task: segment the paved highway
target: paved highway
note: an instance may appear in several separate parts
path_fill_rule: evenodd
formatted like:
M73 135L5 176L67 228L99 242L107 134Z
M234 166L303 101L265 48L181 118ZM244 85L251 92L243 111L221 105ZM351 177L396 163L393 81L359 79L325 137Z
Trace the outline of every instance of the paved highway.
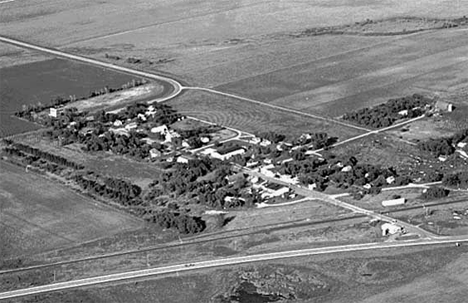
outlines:
M69 59L110 69L146 78L158 81L164 87L162 96L154 100L156 102L161 102L169 100L175 97L181 93L184 87L180 83L173 79L158 75L153 73L141 71L135 69L124 67L78 55L68 53L55 49L41 46L6 37L0 35L0 42L2 42L17 46L34 50Z
M95 277L56 283L16 290L0 293L0 300L38 294L55 291L120 281L178 272L185 271L223 266L278 259L308 256L315 255L335 253L393 248L443 244L450 244L458 242L468 242L468 236L462 237L452 237L447 239L429 240L420 240L396 242L388 242L361 244L346 245L330 247L305 249L261 254L247 256L233 257L183 264L174 265L134 271L106 275Z

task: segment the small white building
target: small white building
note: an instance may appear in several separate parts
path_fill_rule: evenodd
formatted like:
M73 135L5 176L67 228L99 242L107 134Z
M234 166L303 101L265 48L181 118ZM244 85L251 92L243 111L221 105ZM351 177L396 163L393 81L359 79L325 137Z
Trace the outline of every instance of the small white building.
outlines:
M396 224L387 222L381 225L382 235L382 236L386 236L395 234L403 232L403 228L400 226Z
M453 108L453 104L444 101L440 101L440 100L436 102L435 107L435 108L439 110L448 112L452 112L454 107Z
M122 126L123 124L124 123L120 120L118 119L114 121L113 126L118 127Z
M132 122L128 124L125 126L125 129L129 130L134 129L135 129L139 126L138 125L136 122Z
M408 110L402 110L398 112L398 115L403 116L407 116L408 114Z
M61 115L62 111L63 113L63 108L56 108L52 107L49 112L49 116L56 118Z
M386 180L387 184L391 184L395 182L395 177L393 176L389 176L391 177L387 177Z
M382 201L382 206L387 207L402 205L404 205L406 201L406 199L404 198L400 198L396 199L386 200Z

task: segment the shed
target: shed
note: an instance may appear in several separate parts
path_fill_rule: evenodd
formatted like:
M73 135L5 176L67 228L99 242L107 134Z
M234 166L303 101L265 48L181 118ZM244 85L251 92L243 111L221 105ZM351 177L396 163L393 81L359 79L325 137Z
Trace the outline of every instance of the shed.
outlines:
M382 206L386 207L402 205L405 204L406 200L405 198L400 198L396 199L386 200L382 201Z

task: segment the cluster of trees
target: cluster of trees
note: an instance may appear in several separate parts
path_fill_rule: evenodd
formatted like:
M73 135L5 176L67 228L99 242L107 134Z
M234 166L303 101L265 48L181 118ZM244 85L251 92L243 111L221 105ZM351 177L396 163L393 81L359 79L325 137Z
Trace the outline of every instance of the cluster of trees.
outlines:
M413 118L424 114L425 110L425 106L431 103L431 100L419 94L413 94L415 95L394 99L389 99L386 103L370 108L366 108L345 114L342 118L345 120L353 122L358 124L375 128L379 128L391 126L396 121L403 117L408 118ZM407 115L399 115L399 111L407 110Z
M423 199L428 200L443 198L447 196L450 192L449 190L439 187L432 187L423 192L422 197Z
M324 148L333 144L337 141L337 137L329 137L327 133L323 132L318 132L320 133L313 133L307 134L310 136L303 136L303 135L295 139L291 142L295 145L302 145L309 144L313 146L314 148L319 149Z
M280 142L284 140L286 137L285 135L281 134L271 131L267 132L263 132L256 134L257 137L268 140L275 144Z
M261 202L261 197L260 193L253 190L248 190L248 182L244 176L239 176L231 181L229 177L233 175L231 165L222 161L206 157L192 160L187 163L175 163L173 167L161 174L157 180L151 185L152 189L146 198L151 199L163 195L171 195L176 197L185 196L188 200L203 204L215 208L234 208L254 205L256 203Z
M206 227L206 222L199 217L189 215L171 211L167 210L157 212L147 219L149 221L155 223L164 228L168 228L175 229L184 234L194 234L202 232Z
M301 160L295 160L283 163L279 169L279 173L286 174L299 178L299 182L304 185L315 184L317 190L325 190L331 181L339 187L347 188L354 185L358 186L362 186L366 184L371 184L373 188L380 188L388 184L386 180L389 177L395 177L394 185L404 185L411 182L410 178L403 176L398 176L397 172L392 167L388 168L383 168L369 164L360 164L355 157L335 158L332 154L326 159L308 158Z
M49 108L61 106L66 104L80 100L85 100L97 96L127 89L143 85L149 82L144 79L133 79L133 80L120 86L121 87L113 88L106 86L99 90L92 91L89 95L80 97L76 97L75 95L71 95L67 98L59 96L54 98L45 104L39 102L36 104L23 105L21 110L15 113L15 117L16 116L33 121L35 120L35 114Z
M8 146L3 150L8 154L20 157L27 157L32 160L30 164L40 159L50 162L54 163L60 166L67 167L77 170L84 169L84 166L69 160L63 157L47 152L41 150L21 143L16 143L12 142L10 146Z
M443 179L442 180L442 184L445 186L459 188L468 189L468 171L461 171L463 172L459 172L445 175Z
M432 139L431 137L431 139L424 141L418 143L418 148L422 151L429 152L435 156L437 157L441 155L450 155L454 153L455 149L451 142L450 138L444 138Z
M422 151L430 152L432 154L437 157L441 155L450 155L454 153L456 144L468 138L468 128L458 132L453 135L454 136L443 138L437 138L435 139L431 138L427 140L418 143L418 148Z
M92 180L89 179L80 174L76 174L72 179L83 189L94 194L111 199L118 202L123 206L128 206L138 204L140 203L140 200L136 199L141 193L141 188L138 186L127 181L120 179L105 177L100 178L96 177Z
M123 155L128 155L136 158L143 159L148 157L151 146L142 141L140 134L130 131L129 136L123 135L117 135L109 131L107 131L100 135L93 133L89 136L79 136L85 145L84 150L89 151L111 151L116 154Z

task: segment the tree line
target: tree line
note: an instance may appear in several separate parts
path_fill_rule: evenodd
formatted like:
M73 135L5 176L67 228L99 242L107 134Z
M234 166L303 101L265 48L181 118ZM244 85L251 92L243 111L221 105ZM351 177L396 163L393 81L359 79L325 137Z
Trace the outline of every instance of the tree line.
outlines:
M27 119L34 122L34 114L36 114L50 108L62 106L69 103L81 100L85 100L91 98L101 95L132 88L140 86L148 83L148 80L144 79L133 79L133 80L124 84L119 87L111 88L113 87L105 86L104 88L92 91L86 96L78 97L71 95L67 97L58 96L52 99L48 102L44 104L41 102L34 104L23 105L21 110L15 113L15 116Z
M439 138L431 138L425 141L419 142L417 146L422 151L428 152L432 154L437 157L441 155L451 155L456 151L455 146L460 142L468 138L468 129L464 129L456 133L451 137Z
M385 103L369 108L365 108L343 115L342 119L344 120L353 122L358 124L375 128L381 128L393 125L395 121L404 118L412 118L420 116L426 112L426 105L432 104L432 100L419 94L413 94L415 95L394 99L390 99ZM408 112L403 116L398 113L404 110Z

